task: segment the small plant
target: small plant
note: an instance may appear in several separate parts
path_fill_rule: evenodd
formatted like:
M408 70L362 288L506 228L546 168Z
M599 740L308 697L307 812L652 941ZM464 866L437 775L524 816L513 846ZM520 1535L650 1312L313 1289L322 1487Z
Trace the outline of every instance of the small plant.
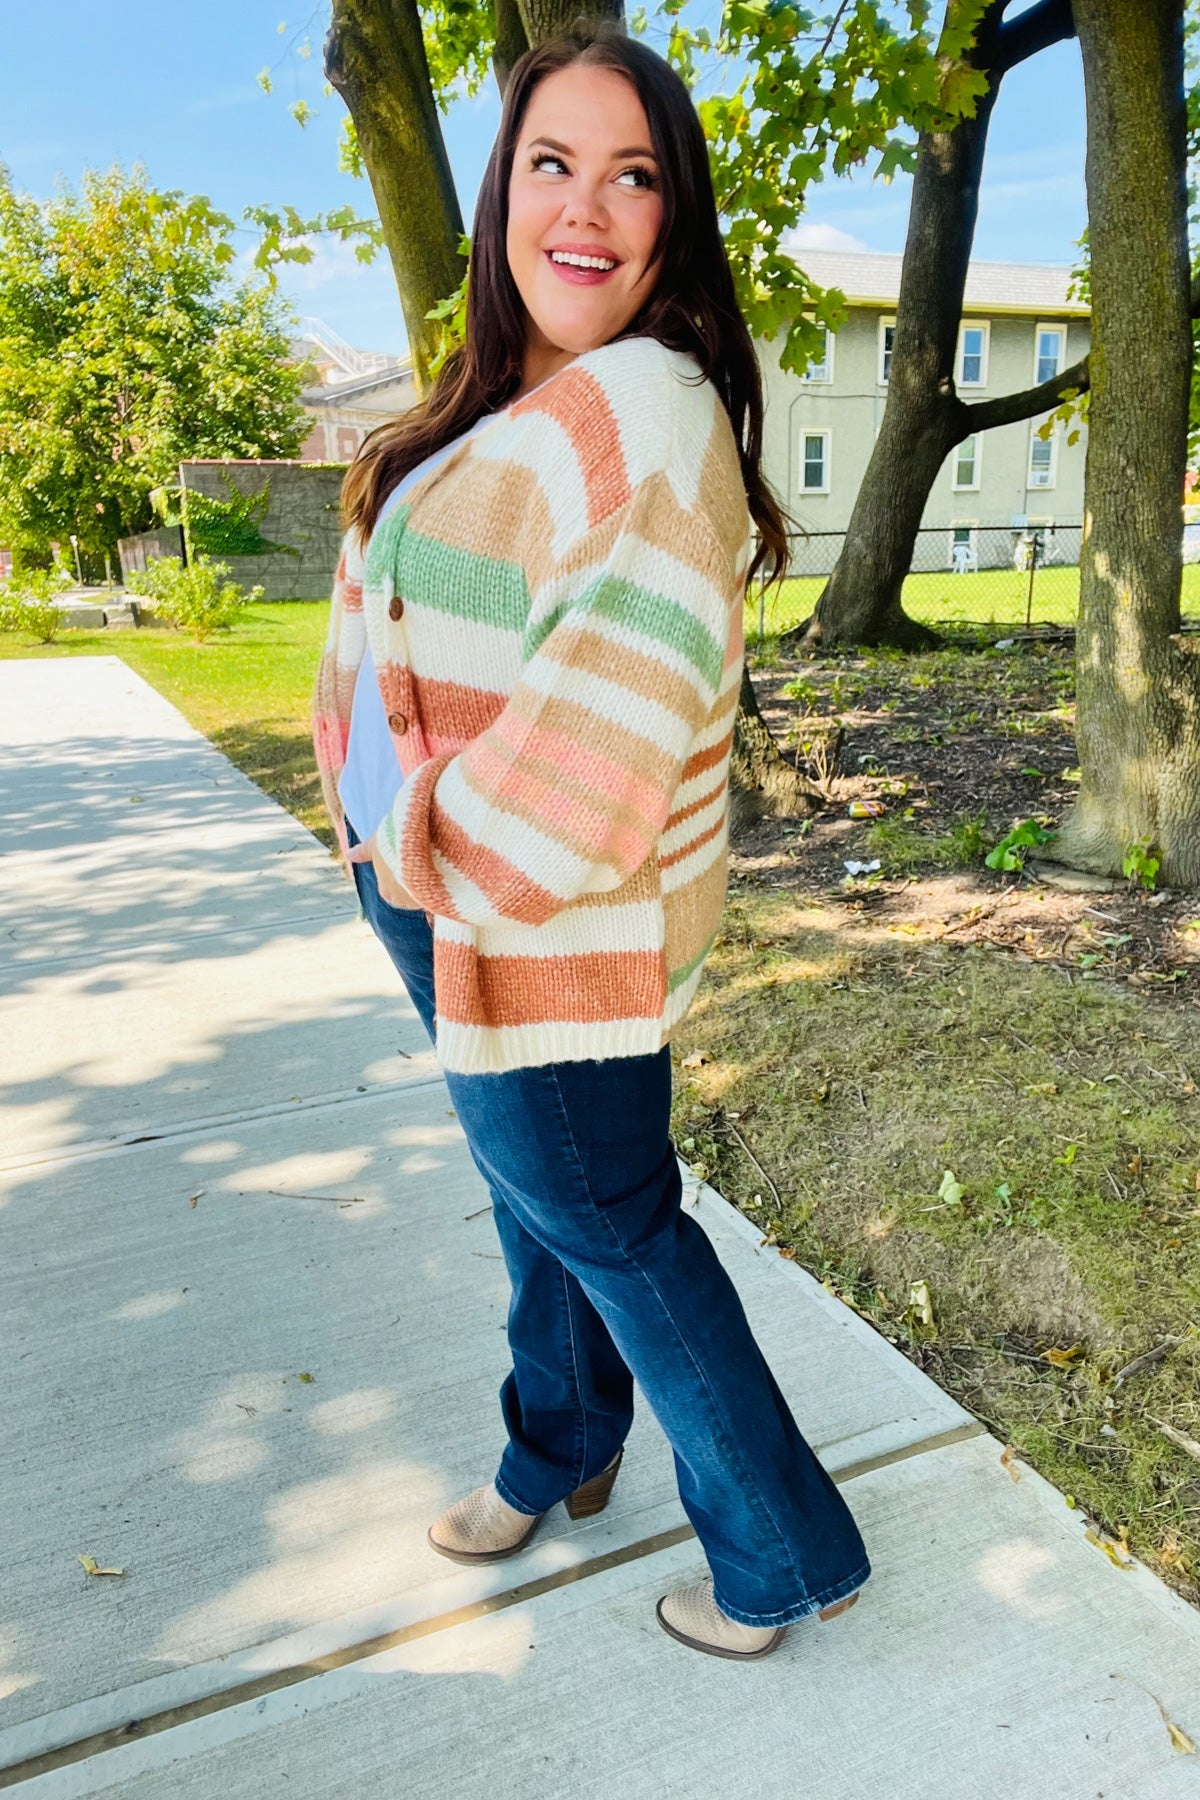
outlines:
M1054 834L1048 830L1037 820L1031 818L1022 821L999 842L985 857L986 865L991 868L1006 871L1018 871L1024 868L1024 853L1027 848L1047 843Z
M226 579L230 573L228 565L214 562L202 554L184 569L178 557L156 558L151 561L146 570L133 573L126 582L130 591L151 601L158 617L177 629L190 631L195 638L202 641L214 631L229 629L244 608L260 599L264 590L258 585L247 593L234 581Z
M1152 838L1145 836L1135 841L1126 848L1122 863L1122 872L1134 886L1142 886L1151 891L1155 888L1157 875L1160 865L1160 858L1153 853Z
M39 643L52 643L64 624L64 614L56 603L57 598L71 585L71 577L58 565L49 570L35 570L11 577L0 589L0 630L29 632Z

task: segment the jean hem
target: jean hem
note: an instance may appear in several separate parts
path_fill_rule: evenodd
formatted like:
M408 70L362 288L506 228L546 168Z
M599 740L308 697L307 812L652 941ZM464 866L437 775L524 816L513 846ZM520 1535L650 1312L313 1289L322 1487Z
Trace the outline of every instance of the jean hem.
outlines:
M539 1516L550 1508L537 1509L531 1508L524 1502L517 1498L498 1474L494 1478L494 1484L501 1498L513 1509L531 1516Z
M750 1627L778 1627L793 1623L844 1598L864 1585L872 1570L868 1561L852 1576L814 1596L769 1613L751 1613L728 1605L714 1589L714 1600L721 1612L734 1621Z

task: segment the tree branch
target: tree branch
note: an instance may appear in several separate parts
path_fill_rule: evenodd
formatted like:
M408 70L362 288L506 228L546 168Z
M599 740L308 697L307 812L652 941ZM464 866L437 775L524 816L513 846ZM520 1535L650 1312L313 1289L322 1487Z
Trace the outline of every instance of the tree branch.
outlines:
M1064 371L1040 386L961 407L964 436L1030 418L1059 405L1065 397L1064 390L1069 389L1081 394L1090 388L1090 359L1086 356ZM1193 277L1190 290L1190 316L1194 319L1200 317L1200 269Z
M1040 0L1037 4L1010 22L1001 26L997 34L995 59L991 67L992 74L997 78L1052 44L1076 35L1070 0Z
M1089 358L1085 356L1069 368L1047 381L1035 387L962 407L962 418L965 436L1027 419L1057 407L1067 396L1067 389L1081 394L1090 387Z

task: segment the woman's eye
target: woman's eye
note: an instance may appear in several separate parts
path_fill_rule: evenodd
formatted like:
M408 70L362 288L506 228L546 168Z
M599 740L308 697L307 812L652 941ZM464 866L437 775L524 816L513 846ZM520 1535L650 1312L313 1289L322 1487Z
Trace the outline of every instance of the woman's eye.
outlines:
M652 171L642 165L632 165L628 169L623 170L619 179L623 180L625 175L633 175L639 178L636 185L650 188L654 186L654 176Z
M541 168L545 163L557 164L560 169L565 167L560 158L549 153L542 153L535 156L532 160L531 167L536 170Z

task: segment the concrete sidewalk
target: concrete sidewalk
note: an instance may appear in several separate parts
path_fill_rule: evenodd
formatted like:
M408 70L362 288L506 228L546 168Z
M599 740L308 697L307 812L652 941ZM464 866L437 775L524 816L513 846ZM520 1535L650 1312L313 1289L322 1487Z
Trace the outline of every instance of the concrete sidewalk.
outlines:
M656 1626L654 1599L704 1563L678 1501L669 1446L642 1402L609 1510L576 1527L556 1508L527 1554L489 1569L454 1568L425 1545L428 1521L497 1466L508 1288L486 1201L414 1013L331 859L119 660L0 663L0 1350L6 1383L0 1451L0 1785L32 1795L272 1800L275 1795L543 1800L547 1796L811 1796L813 1800L1121 1800L1195 1793L1200 1762L1175 1750L1159 1709L1200 1740L1200 1618L1137 1564L1120 1570L1085 1540L1086 1522L1028 1469L1014 1483L984 1429L707 1187L691 1185L687 1201L718 1247L801 1426L851 1496L875 1569L852 1614L793 1627L780 1653L746 1668L687 1652ZM123 1578L88 1578L77 1556L126 1569Z

